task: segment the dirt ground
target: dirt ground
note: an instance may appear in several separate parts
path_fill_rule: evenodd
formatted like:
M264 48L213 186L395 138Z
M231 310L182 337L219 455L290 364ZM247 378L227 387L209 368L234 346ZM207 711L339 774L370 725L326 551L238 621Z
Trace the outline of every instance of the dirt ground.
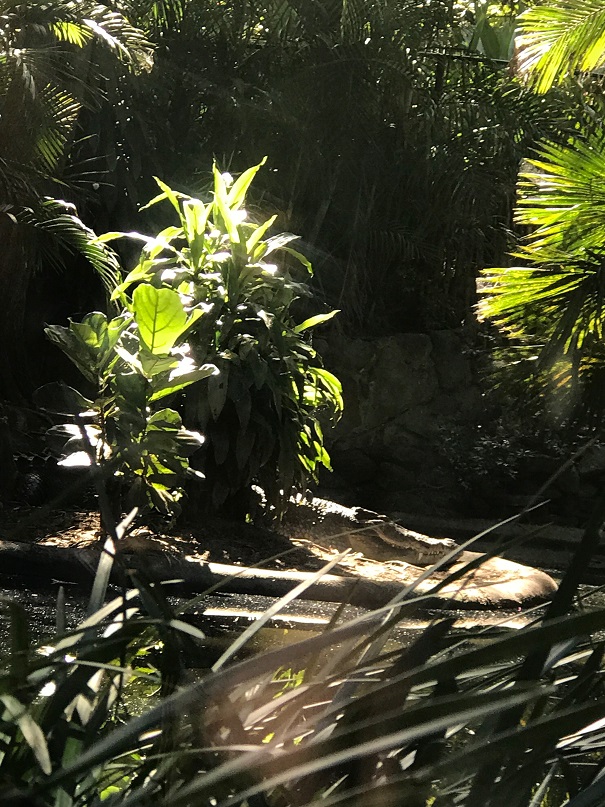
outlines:
M153 551L192 556L210 562L282 570L314 571L333 559L346 547L336 540L332 546L320 546L308 541L291 541L271 531L251 525L208 518L203 524L184 524L170 525L158 518L151 517L143 523L136 523L122 543L122 548L128 551ZM0 508L0 540L33 543L66 547L91 547L102 543L99 513L92 511L77 509L51 509L47 507L26 507ZM408 576L413 567L403 561L393 560L383 562L367 559L358 553L349 552L334 571L346 575L350 574L375 579L396 581Z

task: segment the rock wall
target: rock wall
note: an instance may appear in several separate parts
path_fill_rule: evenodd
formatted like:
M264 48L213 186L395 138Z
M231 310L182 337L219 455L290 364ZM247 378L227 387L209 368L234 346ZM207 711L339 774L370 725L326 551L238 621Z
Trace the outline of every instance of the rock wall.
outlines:
M335 473L322 479L323 487L342 498L348 490L348 497L367 506L385 510L445 512L458 509L461 491L453 473L444 457L443 446L444 435L462 425L476 422L482 407L482 393L460 335L451 331L437 331L426 334L407 333L370 340L349 340L336 335L319 348L329 369L342 380L345 402L345 415L328 440Z

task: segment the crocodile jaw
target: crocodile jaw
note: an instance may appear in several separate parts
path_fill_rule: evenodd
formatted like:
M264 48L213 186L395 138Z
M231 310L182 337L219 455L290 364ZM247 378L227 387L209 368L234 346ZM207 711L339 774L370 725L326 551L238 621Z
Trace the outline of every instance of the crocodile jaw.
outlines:
M377 560L399 560L418 566L430 565L447 555L457 545L448 539L435 539L402 527L384 516L359 508L348 508L318 497L311 500L296 500L282 522L275 525L278 531L289 538L302 538L324 545L341 545L344 541L355 551L360 552L367 558Z
M361 553L367 558L379 561L398 560L417 566L429 566L446 556L456 545L453 541L447 540L429 539L425 536L415 533L411 535L393 537L385 534L382 528L373 527L357 532L350 532L347 536L348 542L353 550Z

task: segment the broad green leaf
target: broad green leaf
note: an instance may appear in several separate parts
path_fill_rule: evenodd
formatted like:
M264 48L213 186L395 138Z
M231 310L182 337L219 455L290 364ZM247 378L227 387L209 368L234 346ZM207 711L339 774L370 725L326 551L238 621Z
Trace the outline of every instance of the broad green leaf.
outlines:
M107 336L107 326L108 324L106 315L100 312L94 312L85 316L81 322L70 321L70 330L87 345L96 350L102 347Z
M108 349L110 350L114 348L121 336L132 320L131 314L124 314L111 320L108 324L107 329Z
M83 340L69 329L62 326L51 325L46 327L44 331L49 340L61 349L78 368L87 380L96 385L97 381L97 358Z
M187 365L187 370L182 364L169 373L168 377L162 376L158 376L152 379L152 393L150 397L150 401L156 401L183 389L194 383L210 376L218 374L218 369L215 365L205 364L197 368L190 369L190 365Z
M148 429L160 429L177 430L181 428L182 424L181 417L175 410L168 408L164 408L151 414L148 419Z
M133 314L143 341L152 353L160 354L168 352L191 323L184 308L181 298L177 292L166 288L158 289L148 284L143 284L136 288L133 295Z
M62 382L51 382L37 389L34 394L34 400L37 406L59 414L70 415L78 415L83 413L95 411L95 403L85 397L78 391Z
M147 404L147 399L149 388L149 383L141 372L134 372L130 373L121 373L115 377L113 384L123 401L129 403L144 416Z
M140 361L140 365L146 377L149 379L164 373L168 373L176 367L179 363L179 357L169 354L155 354L150 351L145 344L141 344L138 356Z
M507 58L507 54L502 55L501 48L501 41L498 35L498 31L494 29L490 23L489 18L484 14L477 27L483 51L488 58L495 59Z

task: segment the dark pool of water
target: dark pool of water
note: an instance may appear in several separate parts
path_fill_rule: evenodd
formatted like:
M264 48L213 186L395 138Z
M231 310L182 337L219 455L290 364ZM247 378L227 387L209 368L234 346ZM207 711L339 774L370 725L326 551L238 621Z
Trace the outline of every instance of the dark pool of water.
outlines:
M188 609L186 619L196 625L208 636L209 644L215 646L217 654L273 604L275 600L265 597L228 594L205 596L193 609ZM296 600L288 605L259 632L249 650L254 652L286 644L325 630L339 607L335 604L303 600ZM518 629L533 619L537 613L471 611L451 612L438 612L417 613L414 619L402 619L395 630L393 637L397 643L405 645L432 621L445 613L456 616L455 633L473 635L482 633L490 635L501 630ZM32 645L50 643L57 634L57 606L58 584L39 589L28 589L6 578L0 585L0 591L4 600L11 600L21 605L27 617ZM79 586L64 586L65 598L64 612L66 628L73 629L85 618L88 598ZM0 620L0 651L9 648L9 618L7 609L2 609ZM354 607L347 607L338 619L340 624L365 612ZM180 608L186 600L172 598L171 603L174 608ZM605 605L605 596L600 592L600 601L590 603ZM110 592L110 597L117 596L120 592Z

